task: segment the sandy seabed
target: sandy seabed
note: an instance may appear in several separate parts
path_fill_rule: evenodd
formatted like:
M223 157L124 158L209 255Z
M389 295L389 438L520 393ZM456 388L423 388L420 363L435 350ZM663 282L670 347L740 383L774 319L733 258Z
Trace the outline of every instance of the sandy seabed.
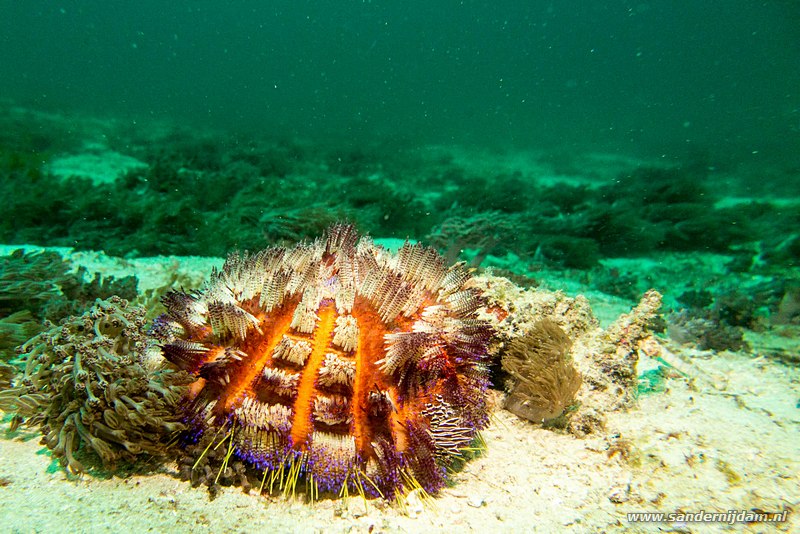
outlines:
M177 465L165 464L154 473L120 478L68 477L50 457L33 429L10 434L7 421L0 430L0 530L7 532L587 532L641 532L798 531L800 507L800 371L758 354L702 352L663 340L662 358L675 370L664 391L640 396L630 410L607 413L606 429L583 438L543 429L502 409L502 392L493 392L495 404L490 426L482 433L487 449L454 476L454 484L432 499L411 498L394 504L352 497L344 500L324 498L310 505L303 496L262 496L227 487L212 501L204 488L194 488L177 478ZM110 266L98 253L74 253L71 260L107 274L121 275L134 272L140 277L140 292L166 283L165 265L179 264L186 272L203 273L220 260L132 260ZM669 522L631 523L627 512L726 512L730 510L761 510L767 512L788 511L788 521L773 525ZM643 354L639 369L655 365Z

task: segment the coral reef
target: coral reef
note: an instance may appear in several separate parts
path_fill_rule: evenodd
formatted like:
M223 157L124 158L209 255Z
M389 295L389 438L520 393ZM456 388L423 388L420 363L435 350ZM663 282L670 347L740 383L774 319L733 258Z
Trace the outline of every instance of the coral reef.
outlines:
M573 402L581 383L580 375L572 364L570 353L572 342L562 329L550 319L542 319L524 336L514 339L502 356L502 367L513 379L504 407L513 413L534 422L541 422L551 420L562 415Z
M176 404L185 392L187 374L167 369L150 369L146 364L147 339L143 309L129 306L127 301L116 296L106 300L98 300L86 313L41 333L24 344L21 349L25 367L23 374L15 378L11 387L0 391L0 410L15 414L17 421L24 419L27 425L40 427L44 443L69 471L79 474L87 469L77 457L78 451L91 451L108 467L122 460L135 460L140 454L165 455L170 439L183 428Z
M563 428L580 437L597 432L605 428L605 412L621 409L634 398L636 389L636 363L638 344L648 338L647 327L661 301L657 292L650 293L632 313L619 319L620 323L605 332L600 332L598 323L586 298L581 295L571 299L559 291L553 292L535 288L523 290L506 279L486 275L477 277L475 281L487 297L487 305L483 316L491 323L497 332L489 351L500 356L544 319L558 326L572 343L573 365L583 380L576 394L575 410L568 410L568 417L556 417L550 426ZM615 339L621 343L620 352L616 354ZM631 335L626 337L620 333L625 331L626 324ZM602 344L596 342L599 336L604 340ZM571 378L564 381L570 385Z
M515 339L530 331L538 321L546 318L552 321L565 332L569 338L575 340L596 329L599 324L593 313L588 300L583 296L569 297L561 291L554 292L536 288L523 289L505 278L488 275L475 276L474 283L481 289L487 300L486 310L482 314L493 326L496 331L491 352L496 353Z
M188 458L182 461L186 478L216 485L222 478L243 483L240 459L263 474L262 482L291 493L303 479L312 499L318 491L346 493L353 491L390 498L418 487L433 493L445 484L448 469L461 461L488 421L486 398L488 383L488 345L493 329L476 315L485 302L462 263L449 267L435 250L406 242L395 256L374 245L368 237L360 237L352 225L333 225L322 239L288 248L270 248L254 254L232 254L202 290L193 293L173 292L163 298L167 312L154 323L153 334L161 340L165 358L195 378L187 396ZM210 465L209 448L226 450L219 465Z
M481 316L488 320L497 332L490 348L490 353L499 355L504 367L518 359L520 345L531 351L551 351L553 359L557 353L566 361L566 347L571 344L572 365L581 378L574 403L570 400L561 403L575 405L577 409L569 411L568 418L557 418L553 421L579 437L604 429L607 412L623 409L631 405L636 396L638 384L636 370L640 349L658 344L650 333L655 329L662 298L658 291L649 290L630 313L620 317L604 331L600 331L598 322L584 296L569 298L561 292L552 292L536 288L523 290L506 279L485 275L476 277L475 282L482 290L488 302ZM531 333L543 322L550 324L547 328L554 340L562 340L553 344L546 340L533 341ZM575 387L574 376L564 368L563 383L569 386L564 390L563 399ZM561 332L555 331L556 325Z
M613 181L607 173L589 185L564 176L564 182L555 184L540 160L508 164L502 169L487 167L481 158L455 162L454 153L440 150L427 152L397 143L341 147L302 145L294 141L252 138L231 139L229 135L161 127L155 132L80 122L69 125L82 135L81 127L89 126L97 142L82 151L74 133L54 135L43 133L64 129L63 121L32 128L13 117L4 122L20 135L5 133L6 149L0 149L0 197L6 199L5 216L0 222L0 241L103 250L118 256L175 254L223 256L231 247L258 250L266 238L272 244L314 237L334 219L349 218L377 236L422 238L427 235L453 261L466 247L475 266L489 254L513 253L548 267L587 270L604 258L648 254L655 251L712 251L740 255L739 270L793 266L800 240L792 231L800 219L798 207L775 208L769 201L722 207L708 170L693 161L671 167L623 165ZM57 176L51 165L65 151L74 156L113 154L133 158L142 165L112 183L94 183L85 176ZM568 169L584 180L601 169ZM742 254L743 246L754 251Z

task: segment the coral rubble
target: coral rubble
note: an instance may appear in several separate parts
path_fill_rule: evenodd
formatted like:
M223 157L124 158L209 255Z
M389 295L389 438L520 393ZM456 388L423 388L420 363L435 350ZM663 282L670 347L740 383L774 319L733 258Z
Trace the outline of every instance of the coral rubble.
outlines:
M640 352L649 342L658 345L652 338L651 325L659 312L663 298L658 291L649 290L642 297L639 303L627 314L622 315L591 342L586 353L587 357L580 360L578 365L584 380L584 385L578 395L580 407L571 417L567 428L573 434L581 436L595 432L603 428L605 424L605 412L622 410L631 406L636 398L637 390L637 366Z
M651 336L649 325L661 308L662 296L658 291L650 290L642 296L637 306L632 309L630 313L621 316L607 328L601 337L601 349L595 355L596 368L606 378L606 382L620 387L621 404L626 404L630 402L635 391L637 375L636 366L639 356L638 352L641 342Z

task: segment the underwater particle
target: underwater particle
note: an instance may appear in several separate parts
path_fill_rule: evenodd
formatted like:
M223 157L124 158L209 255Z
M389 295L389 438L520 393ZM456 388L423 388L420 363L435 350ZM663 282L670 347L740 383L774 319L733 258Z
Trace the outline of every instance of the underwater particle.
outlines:
M235 479L230 466L244 462L262 474L261 487L293 493L302 479L312 500L319 491L346 495L353 492L391 498L418 488L433 493L445 484L447 468L460 459L488 422L486 399L488 380L487 347L493 332L488 323L476 316L485 301L462 263L449 267L435 250L406 242L394 256L359 234L352 225L331 225L322 239L288 248L273 247L254 254L232 254L201 291L168 293L162 300L168 312L157 319L152 332L161 339L164 358L196 377L185 400L191 441L187 449L194 462L184 462L186 478L215 487L221 479Z
M513 377L513 384L504 405L506 409L519 416L537 423L554 419L562 415L575 400L575 396L581 384L581 376L574 367L570 356L571 340L555 322L549 319L542 319L534 325L528 333L512 341L508 349L502 358L502 368Z

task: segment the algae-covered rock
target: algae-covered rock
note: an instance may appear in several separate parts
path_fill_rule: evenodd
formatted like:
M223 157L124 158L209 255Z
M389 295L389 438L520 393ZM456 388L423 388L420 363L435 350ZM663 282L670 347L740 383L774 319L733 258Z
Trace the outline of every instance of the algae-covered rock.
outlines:
M639 358L639 352L648 341L653 341L650 325L660 310L662 299L661 294L653 289L644 294L638 305L633 308L630 313L623 314L606 329L587 341L578 366L584 379L584 384L578 396L580 407L569 421L568 430L579 437L601 430L605 425L605 413L624 409L630 407L636 398L638 387L637 365Z

